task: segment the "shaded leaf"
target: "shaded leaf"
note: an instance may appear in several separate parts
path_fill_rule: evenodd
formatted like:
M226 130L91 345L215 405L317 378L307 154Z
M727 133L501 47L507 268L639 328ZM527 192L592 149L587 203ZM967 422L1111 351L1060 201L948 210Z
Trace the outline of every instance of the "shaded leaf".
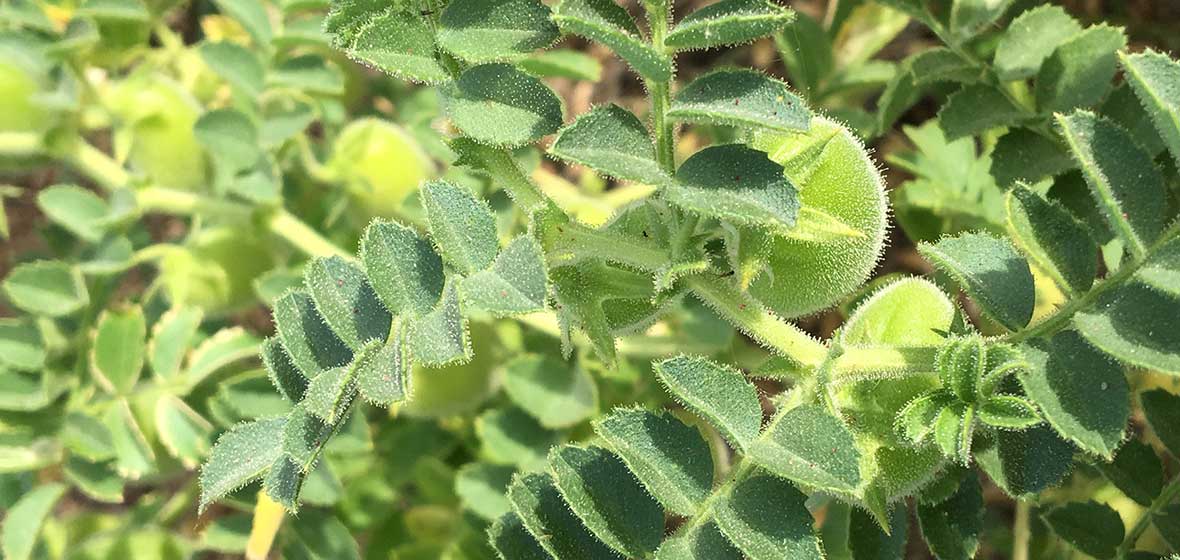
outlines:
M432 238L437 245L443 257L463 274L468 275L485 269L491 265L499 251L499 246L495 218L485 201L478 198L468 189L443 180L435 180L423 184L420 191L421 202L426 212Z
M378 220L369 225L361 241L359 254L372 287L386 308L394 315L422 315L434 308L443 293L444 277L442 261L429 242L412 229L392 221Z
M983 523L983 501L978 476L973 473L967 476L953 495L941 503L935 504L919 503L918 508L918 519L922 534L930 549L939 560L969 560L974 557L979 545L979 539Z
M959 138L977 135L989 129L1016 124L1027 116L1024 110L1014 104L994 86L983 84L966 86L951 96L938 113L939 124L946 134L948 142Z
M516 59L534 50L551 45L559 36L558 28L550 21L550 9L538 0L456 0L447 4L440 17L437 41L442 48L469 62L485 62Z
M549 474L529 473L518 477L509 488L508 496L514 510L526 528L549 554L556 558L596 560L621 557L592 535L570 509L563 499Z
M1141 394L1140 399L1145 417L1152 430L1169 451L1175 456L1180 457L1180 396L1170 393L1163 389L1155 389Z
M804 102L791 91L786 84L756 71L735 69L714 71L694 79L677 94L666 114L671 119L687 122L717 123L749 127L761 127L782 131L807 130L811 119L810 112Z
M764 0L722 0L691 12L680 21L665 39L665 45L680 50L703 49L727 45L746 43L775 32L790 23L795 14L790 10Z
M344 343L334 334L316 308L312 299L305 291L296 290L290 292L275 302L273 309L274 322L283 345L295 366L309 379L313 379L323 371L345 365L351 361L352 353Z
M741 144L726 144L710 146L694 154L680 166L676 173L675 182L666 189L667 198L679 206L702 215L726 220L739 224L763 228L785 234L795 225L800 206L797 189L784 173L781 166L768 158L766 154Z
M1117 67L1116 52L1126 46L1126 37L1121 29L1104 25L1097 25L1089 28L1061 43L1044 63L1037 76L1036 85L1037 104L1042 113L1068 111L1075 108L1093 106L1103 99L1110 90Z
M1074 447L1060 436L1046 423L1025 430L1017 431L997 430L992 439L986 439L974 448L974 458L991 480L1007 493L1015 498L1030 497L1060 483L1071 470Z
M665 183L670 179L656 159L655 149L646 127L634 114L614 104L595 108L577 118L574 122L560 130L549 152L559 158L586 166L604 175L657 186Z
M562 125L563 113L562 103L553 90L536 78L506 64L494 63L475 66L468 69L456 80L447 84L441 88L443 110L457 128L467 136L479 142L499 146L516 146L532 142L556 131Z
M1091 501L1085 502L1071 502L1057 507L1043 514L1043 518L1056 534L1078 550L1100 559L1113 558L1124 537L1124 526L1118 513L1107 505Z
M1082 31L1081 26L1060 6L1042 5L1024 12L1012 21L999 41L994 56L994 66L997 74L1001 81L1012 81L1028 78L1037 74L1045 60L1063 43Z
M812 528L814 521L805 505L806 496L784 480L764 475L755 475L741 481L720 499L715 508L715 520L724 535L752 560L779 560L785 558L808 560L820 560L824 558L819 541Z
M1119 54L1128 82L1144 105L1157 131L1175 160L1180 164L1180 64L1166 55L1149 49L1141 53L1131 55L1123 53Z
M700 358L682 356L655 363L655 369L658 377L672 395L688 409L701 416L720 431L730 443L740 450L747 451L758 436L761 427L762 411L755 387L746 380L740 371Z
M1174 328L1176 319L1180 314L1180 298L1162 292L1142 283L1131 281L1101 294L1091 308L1075 313L1074 324L1085 339L1102 351L1126 363L1180 375L1180 331Z
M1143 506L1150 506L1163 489L1164 475L1162 463L1150 445L1131 439L1121 446L1113 461L1106 463L1098 463L1098 468L1106 478L1128 497Z
M990 316L1012 331L1022 329L1031 319L1035 301L1033 278L1027 262L1018 254L1009 242L984 233L966 233L955 237L944 238L935 244L923 243L919 245L919 252L941 270L951 275L964 290Z
M1034 262L1062 285L1079 294L1089 290L1097 271L1098 258L1096 245L1084 225L1056 201L1049 201L1021 184L1010 191L1006 199L1008 218L1008 227L1013 239Z
M838 419L818 405L801 405L777 416L766 429L766 433L749 451L751 460L766 470L808 487L854 495L861 481L859 462L860 454L850 430Z
M672 63L668 57L658 52L643 39L635 23L627 11L612 0L562 0L554 7L552 19L563 32L579 35L607 46L645 78L659 82L670 80L672 73Z

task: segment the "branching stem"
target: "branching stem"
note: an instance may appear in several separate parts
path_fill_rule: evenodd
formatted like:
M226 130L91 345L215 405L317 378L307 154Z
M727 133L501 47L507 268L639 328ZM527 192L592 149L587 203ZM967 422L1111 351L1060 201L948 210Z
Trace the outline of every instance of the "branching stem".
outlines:
M1180 496L1180 475L1176 475L1143 513L1128 533L1119 548L1116 557L1122 560L1128 558L1134 547L1142 535L1150 526L1155 515L1168 506Z

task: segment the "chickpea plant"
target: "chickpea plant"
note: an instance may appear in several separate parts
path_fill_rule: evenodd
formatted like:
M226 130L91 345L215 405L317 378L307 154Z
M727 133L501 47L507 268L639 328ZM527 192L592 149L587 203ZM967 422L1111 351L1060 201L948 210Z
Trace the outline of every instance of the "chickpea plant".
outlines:
M215 1L194 45L167 26L169 2L108 0L52 9L24 0L0 4L0 94L0 165L32 170L59 161L70 180L40 189L34 203L50 224L48 254L23 259L3 278L3 296L20 315L0 320L0 493L6 512L0 539L5 558L66 557L70 546L99 557L127 550L169 558L216 552L319 558L374 556L463 559L901 559L924 546L939 560L965 560L1010 546L985 530L985 504L1012 498L1011 557L1143 560L1180 552L1180 399L1175 390L1180 363L1180 62L1153 49L1132 53L1122 29L1103 23L1084 26L1060 7L977 0L833 2L822 21L766 0L720 0L678 15L667 0L641 0L632 12L612 0ZM646 107L607 102L571 116L552 80L598 81L603 70L592 57L556 44L570 36L612 52L644 86ZM695 51L736 47L768 37L781 53L791 85L762 70L722 65L680 80L677 63ZM938 116L900 129L910 145L885 157L911 177L889 192L868 141L888 135L922 102ZM875 275L893 219L916 245L929 276ZM941 43L890 63L873 57L915 21ZM123 518L58 519L54 505L68 497L126 505ZM364 115L348 102L364 75L348 59L385 78L368 84L395 107ZM186 235L162 242L142 218L149 214L182 216ZM798 322L836 307L844 322L820 340ZM272 312L273 336L259 336L239 324L263 300ZM585 174L577 188L538 165L537 152ZM198 544L184 533L180 518L207 523Z

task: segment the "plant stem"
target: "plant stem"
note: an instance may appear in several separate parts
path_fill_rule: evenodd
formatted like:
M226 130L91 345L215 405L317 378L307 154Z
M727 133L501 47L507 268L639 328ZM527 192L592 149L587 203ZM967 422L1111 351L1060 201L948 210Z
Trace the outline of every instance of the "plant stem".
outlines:
M688 285L698 297L747 335L801 366L816 367L822 363L827 354L827 347L794 325L777 316L747 294L740 291L727 280L706 273L687 278Z
M1168 484L1139 518L1136 523L1127 534L1120 546L1116 558L1126 559L1139 539L1151 524L1155 514L1168 506L1180 496L1180 475L1176 475Z
M670 262L669 256L663 249L604 231L585 227L573 222L563 225L560 236L546 254L546 261L552 266L561 266L587 258L596 258L625 265L648 272L658 271Z
M28 157L37 155L42 153L41 143L38 135L33 133L11 132L2 132L0 135L0 154L12 157Z
M650 97L653 131L655 136L657 160L666 173L672 174L675 170L675 136L673 126L665 115L670 106L670 94L673 77L666 81L647 80L647 86L650 93ZM652 45L657 52L666 56L668 51L664 43L669 28L670 10L670 0L646 0L644 4L647 14L651 35Z
M1011 560L1029 560L1029 542L1031 538L1030 521L1030 514L1031 506L1029 502L1024 500L1017 500L1013 525L1013 545L1012 549Z

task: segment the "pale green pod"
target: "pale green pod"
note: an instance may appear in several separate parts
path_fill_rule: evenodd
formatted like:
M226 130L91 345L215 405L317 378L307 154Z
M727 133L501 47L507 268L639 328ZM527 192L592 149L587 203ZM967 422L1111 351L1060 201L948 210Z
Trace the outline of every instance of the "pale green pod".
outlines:
M783 165L786 174L799 191L802 205L798 227L808 224L808 216L836 219L858 234L854 235L808 237L805 232L790 238L754 233L749 238L760 238L770 245L764 248L765 264L763 272L754 278L749 287L751 292L779 314L789 318L803 316L830 307L863 283L873 270L883 251L888 217L887 197L880 172L862 144L847 128L825 117L814 117L807 133L761 134L754 139L753 146L768 153L771 159Z

